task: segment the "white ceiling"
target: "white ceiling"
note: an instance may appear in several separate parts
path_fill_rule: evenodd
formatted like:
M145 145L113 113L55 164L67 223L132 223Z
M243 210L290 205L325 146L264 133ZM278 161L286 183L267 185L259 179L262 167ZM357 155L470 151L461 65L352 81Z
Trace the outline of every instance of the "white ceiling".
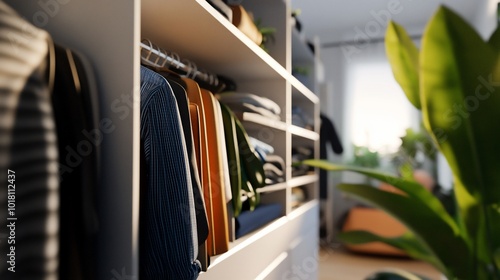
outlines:
M421 35L426 23L437 9L441 3L446 5L461 15L471 23L474 19L479 3L488 0L367 0L291 0L293 10L298 8L302 11L298 18L302 22L303 30L307 37L318 36L322 43L327 43L351 40L356 36L357 30L361 30L366 32L364 28L368 28L370 37L382 38L385 32L386 25L379 25L380 32L376 26L378 22L384 21L384 15L391 15L391 19L404 26L411 35ZM379 16L379 21L377 19L377 13Z

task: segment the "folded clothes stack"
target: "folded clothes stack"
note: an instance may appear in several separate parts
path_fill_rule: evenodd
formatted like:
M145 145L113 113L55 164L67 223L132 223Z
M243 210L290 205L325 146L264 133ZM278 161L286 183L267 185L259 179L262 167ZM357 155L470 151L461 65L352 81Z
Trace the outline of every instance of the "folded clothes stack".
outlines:
M250 137L250 143L254 146L255 150L260 157L264 165L264 170L266 177L265 181L266 185L270 185L279 183L284 182L285 178L285 166L284 159L278 155L274 154L274 147L253 137Z
M292 124L300 127L308 129L313 130L314 125L314 121L303 111L303 109L297 106L293 106L292 109Z
M284 170L285 166L283 158L277 155L268 155L266 159L266 163L264 165L264 169L266 177L265 181L266 185L270 185L284 182L285 180L285 174Z
M300 162L309 159L313 158L314 156L313 148L311 147L305 147L299 146L297 147L293 147L292 150L292 164ZM312 170L310 166L304 165L299 165L297 166L293 165L292 172L292 177L301 176L301 175L305 175L311 170Z
M271 204L262 204L258 206L253 212L247 211L242 212L235 220L236 221L235 226L236 230L235 233L235 237L239 238L252 231L257 229L266 224L281 216L283 208L280 204L275 203Z
M233 112L238 115L241 115L241 113L246 112L254 113L276 120L280 120L281 109L278 104L277 104L269 98L261 97L251 93L229 92L225 92L217 95L218 100L223 103L230 107Z

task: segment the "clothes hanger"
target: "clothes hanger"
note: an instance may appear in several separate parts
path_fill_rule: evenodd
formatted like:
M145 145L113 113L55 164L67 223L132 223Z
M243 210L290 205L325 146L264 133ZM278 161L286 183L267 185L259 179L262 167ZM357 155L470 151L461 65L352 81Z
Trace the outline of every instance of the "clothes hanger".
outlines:
M156 71L155 69L161 69L162 72L174 73L178 75L187 77L192 79L199 83L201 88L205 88L213 92L219 92L227 88L224 82L216 75L203 70L199 69L196 63L186 59L181 59L177 53L167 51L156 46L148 39L143 39L140 44L141 50L141 63L146 66L147 66Z

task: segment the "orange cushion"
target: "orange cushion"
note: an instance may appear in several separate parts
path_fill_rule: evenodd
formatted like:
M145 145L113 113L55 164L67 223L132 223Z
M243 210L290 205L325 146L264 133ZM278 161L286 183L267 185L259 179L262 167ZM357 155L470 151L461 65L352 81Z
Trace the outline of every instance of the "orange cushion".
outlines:
M362 230L368 231L384 237L396 237L404 234L407 230L404 225L389 215L379 209L355 207L351 209L343 227L343 231ZM369 243L360 245L346 245L347 249L357 252L377 254L401 256L407 256L404 252L391 246L378 242Z

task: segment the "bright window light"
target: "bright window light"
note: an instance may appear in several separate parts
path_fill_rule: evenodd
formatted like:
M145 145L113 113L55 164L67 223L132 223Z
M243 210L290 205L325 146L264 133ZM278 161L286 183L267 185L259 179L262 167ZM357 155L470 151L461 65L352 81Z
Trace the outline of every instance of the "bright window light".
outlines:
M384 154L395 152L401 143L399 137L403 136L406 128L412 127L415 120L415 110L406 98L404 94L394 78L389 63L381 61L382 62L357 63L350 68L349 74L349 90L348 94L350 99L348 113L350 136L354 145L365 146L374 151Z

